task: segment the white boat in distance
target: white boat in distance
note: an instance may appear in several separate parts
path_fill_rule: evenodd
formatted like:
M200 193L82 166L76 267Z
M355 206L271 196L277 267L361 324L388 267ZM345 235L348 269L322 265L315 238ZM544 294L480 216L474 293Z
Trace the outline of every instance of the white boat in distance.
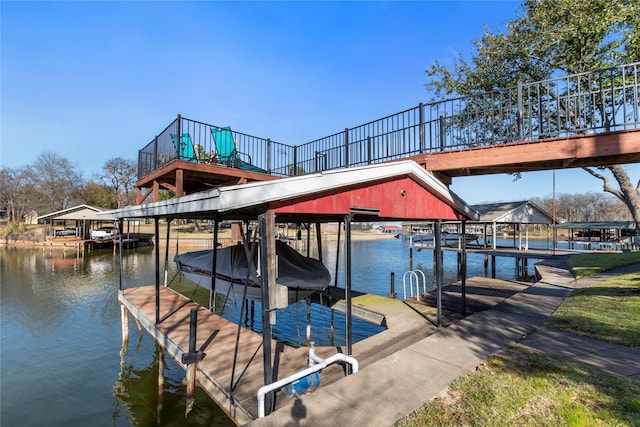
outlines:
M329 271L321 261L304 256L284 242L276 239L277 271L276 283L287 287L289 301L296 301L313 292L323 290L330 284L331 278ZM260 300L262 296L259 277L251 270L243 243L236 245L217 249L215 292L219 294L233 294L238 297L242 298L246 286L246 299ZM174 259L181 274L186 278L206 289L211 290L213 254L211 249L188 252L176 255ZM254 254L254 266L259 267L257 249Z
M458 233L441 232L441 245L448 247L458 247L461 243L465 245L477 240L478 236L471 234L466 234L462 235ZM417 233L419 234L408 235L407 238L413 244L422 245L432 247L434 246L434 237L433 233ZM461 241L464 235L464 242Z

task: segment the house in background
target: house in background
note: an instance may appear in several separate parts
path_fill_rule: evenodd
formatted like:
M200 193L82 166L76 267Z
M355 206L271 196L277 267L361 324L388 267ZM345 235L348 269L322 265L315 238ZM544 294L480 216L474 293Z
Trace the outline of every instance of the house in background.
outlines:
M383 233L400 234L401 234L402 230L402 226L392 225L380 225L376 227L375 226L375 231Z
M498 229L508 228L513 230L513 246L522 249L528 249L529 231L529 226L539 226L544 227L548 238L550 238L550 231L553 224L554 220L551 214L529 200L510 202L473 205L472 208L476 210L480 215L480 221L474 224L480 227L485 247L491 246L496 250L498 237ZM487 234L487 227L490 227L491 235Z
M23 216L23 220L24 224L29 225L34 225L38 224L38 215L36 211L32 210Z

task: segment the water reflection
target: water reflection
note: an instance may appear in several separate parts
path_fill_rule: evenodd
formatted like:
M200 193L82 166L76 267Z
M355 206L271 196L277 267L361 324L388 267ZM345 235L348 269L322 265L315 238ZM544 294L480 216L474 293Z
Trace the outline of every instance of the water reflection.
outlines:
M181 381L185 372L170 360L165 365L165 389L158 412L157 351L151 338L142 334L130 345L131 350L120 365L118 356L121 349L120 311L117 296L119 278L118 259L111 250L97 251L86 257L66 256L63 252L22 249L0 249L0 344L2 364L0 385L2 426L63 426L112 425L116 426L183 425L233 425L223 412L199 389L197 395L196 406L186 420L184 416L184 391ZM125 279L130 287L151 284L155 271L152 251L131 252L124 255ZM133 327L130 334L135 337L138 331Z
M160 398L158 385L158 349L147 333L138 334L134 325L130 326L131 342L120 360L121 342L120 310L116 295L119 285L119 258L112 250L94 251L89 256L79 257L76 253L21 249L0 249L0 347L2 363L0 386L2 425L38 426L137 425L233 425L201 390L197 389L195 409L184 419L185 390L182 382L185 372L169 358L165 358L163 368L165 387ZM401 275L410 268L408 252L398 239L353 243L353 290L387 296L389 291L390 273L395 271L397 298L401 298ZM311 339L320 345L344 345L345 315L316 304L311 304ZM149 285L155 281L155 256L152 248L126 251L122 256L125 287ZM301 301L277 313L278 323L274 329L274 338L297 344L306 344L307 302ZM225 317L261 332L261 308L258 302L242 311L240 301L228 300L224 305ZM208 305L208 292L178 276L174 264L170 261L168 275L172 287L203 305ZM338 283L342 288L344 281L344 249L337 261L335 243L327 242L323 258L332 275L338 263ZM414 252L413 267L423 269L428 281L433 279L432 251ZM445 283L457 280L456 253L444 253ZM513 259L503 259L497 265L498 278L515 279L516 271ZM354 318L354 340L376 332L375 326ZM482 256L469 255L469 276L485 275ZM218 310L223 309L223 301L219 300ZM331 324L335 326L335 334L331 335Z
M116 399L113 409L113 419L115 423L124 418L132 425L139 426L165 426L169 425L192 426L230 426L234 425L228 418L211 400L202 389L196 388L195 396L196 403L191 412L185 417L185 405L186 387L181 382L184 372L181 368L166 357L161 357L161 352L158 346L154 344L150 355L148 350L142 350L142 334L130 356L123 355L119 377L113 386L113 395ZM161 368L164 375L158 376Z

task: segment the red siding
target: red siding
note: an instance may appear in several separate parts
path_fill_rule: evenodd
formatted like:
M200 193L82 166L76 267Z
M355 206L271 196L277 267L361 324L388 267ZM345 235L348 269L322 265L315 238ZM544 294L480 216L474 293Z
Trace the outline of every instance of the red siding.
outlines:
M328 214L347 215L352 207L379 209L381 218L404 220L418 220L431 219L454 220L465 218L446 203L439 199L426 189L410 178L404 177L397 180L372 184L365 187L343 190L334 194L327 194L309 198L282 201L271 205L277 213L291 213Z

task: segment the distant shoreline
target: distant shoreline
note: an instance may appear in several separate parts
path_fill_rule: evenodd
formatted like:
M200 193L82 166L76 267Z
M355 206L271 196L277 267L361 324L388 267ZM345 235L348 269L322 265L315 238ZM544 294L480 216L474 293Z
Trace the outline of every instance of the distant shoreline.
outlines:
M10 238L0 238L0 247L7 248L40 248L63 249L74 249L82 244L82 241L60 242L26 240L18 238L14 239ZM203 246L202 242L211 241L213 238L211 233L198 232L194 233L173 233L169 240L170 244L178 243L183 246ZM358 241L393 239L397 236L392 233L370 232L360 231L353 231L350 239ZM337 232L322 232L322 241L335 241L339 238ZM161 233L160 240L160 246L164 247L166 243L166 236ZM229 235L222 235L221 239L229 239ZM344 241L344 233L341 233L340 239ZM306 235L304 233L301 240L305 239ZM315 234L313 234L311 239L315 240Z

